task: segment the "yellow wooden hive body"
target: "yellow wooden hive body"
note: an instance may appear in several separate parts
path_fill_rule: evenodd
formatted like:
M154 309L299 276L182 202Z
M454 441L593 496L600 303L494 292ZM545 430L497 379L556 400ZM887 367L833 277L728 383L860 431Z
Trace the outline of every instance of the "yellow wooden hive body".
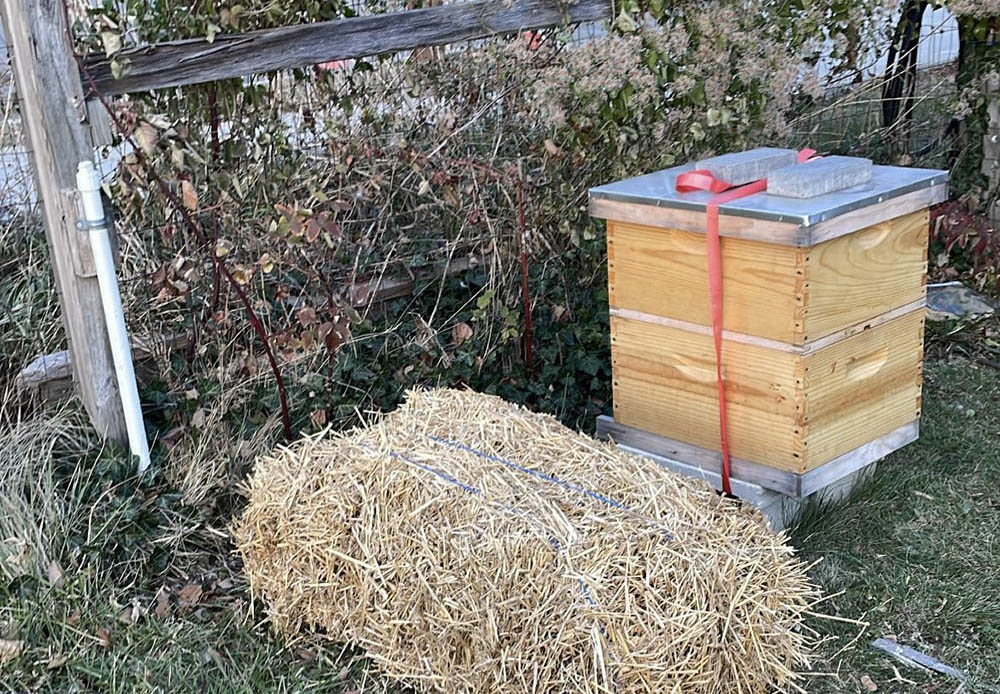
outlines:
M837 460L847 473L859 466L851 458L879 456L915 438L920 417L928 234L928 206L945 196L945 185L935 185L828 220L806 234L792 223L721 216L724 311L724 374L731 455L755 482L794 494L803 490L784 481L769 485L766 468L799 477ZM715 467L720 449L716 375L707 282L704 213L592 198L591 213L607 220L609 293L613 371L614 423L603 430L613 436L631 428L660 437L654 451L696 465Z

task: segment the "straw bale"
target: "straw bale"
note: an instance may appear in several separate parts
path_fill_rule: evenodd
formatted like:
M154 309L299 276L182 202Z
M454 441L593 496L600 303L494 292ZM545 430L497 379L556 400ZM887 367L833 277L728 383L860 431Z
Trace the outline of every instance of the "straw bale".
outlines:
M673 475L654 463L568 429L549 416L531 413L492 396L444 389L409 392L405 405L370 426L344 434L309 438L260 460L248 484L249 505L232 530L254 595L264 601L275 629L286 634L318 629L363 648L386 675L422 692L484 693L489 692L761 692L794 687L795 671L807 666L810 637L801 622L819 595L784 536L771 533L760 513L718 496L707 484Z

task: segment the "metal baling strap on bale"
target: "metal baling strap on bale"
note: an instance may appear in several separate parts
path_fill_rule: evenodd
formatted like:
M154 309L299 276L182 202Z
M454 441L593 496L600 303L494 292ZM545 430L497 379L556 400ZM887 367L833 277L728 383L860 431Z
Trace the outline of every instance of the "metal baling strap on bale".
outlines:
M481 489L461 481L452 476L425 463L420 462L389 449L386 453L392 458L411 465L430 473L470 494L493 504L514 515L538 523L530 515L507 504L490 500ZM532 473L536 476L563 484L555 478L491 455L461 444L455 444L458 448L496 462L500 462L510 467ZM585 599L592 608L597 606L586 583L578 575L577 579ZM558 553L562 553L566 550L554 535L548 538L549 542ZM590 495L622 509L628 509L614 501L592 492ZM430 435L426 435L428 439L449 444L453 443ZM378 450L368 444L358 443L362 447L373 451ZM602 635L606 635L603 627L598 627ZM582 488L576 488L584 492L588 492ZM569 485L570 489L576 485Z
M532 468L520 465L514 462L464 444L430 434L423 434L428 440L470 453L482 458L499 463L509 468L591 498L621 511L646 523L659 527L670 542L676 538L656 519L638 512L620 502L594 491ZM425 463L421 463L390 449L387 454L394 458L412 465L432 474L469 493L489 501L482 490L459 480ZM512 507L494 501L509 512L524 516L523 513ZM378 450L368 444L360 443L362 447L373 451ZM553 539L558 547L559 541Z
M706 204L706 236L708 271L709 298L716 363L721 453L721 479L723 490L727 495L732 495L730 480L730 459L726 412L726 403L722 361L723 301L721 245L719 230L719 205L767 190L767 178L762 178L737 188L733 184L717 179L709 170L697 169L678 175L675 186L678 192L708 191L717 194ZM802 149L797 156L798 163L803 163L811 159L816 153L814 149Z
M491 461L501 463L507 467L524 473L541 480L550 482L566 489L586 496L617 509L646 523L660 527L670 541L674 540L674 535L664 528L660 522L655 519L637 512L625 505L600 493L561 479L555 476L513 462L467 445L430 434L424 434L429 440L471 453Z

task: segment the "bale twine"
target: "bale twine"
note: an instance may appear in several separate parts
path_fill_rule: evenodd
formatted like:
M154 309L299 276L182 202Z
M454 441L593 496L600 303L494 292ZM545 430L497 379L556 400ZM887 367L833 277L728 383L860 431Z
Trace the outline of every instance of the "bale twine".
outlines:
M264 601L275 629L287 634L316 629L365 649L386 675L422 692L478 693L495 692L762 692L795 686L796 670L807 666L810 638L801 621L820 595L782 536L771 533L759 512L718 496L708 485L669 473L655 463L567 429L551 417L532 413L494 397L454 390L410 391L404 405L372 426L341 435L306 439L259 461L249 483L249 505L232 530L254 595Z

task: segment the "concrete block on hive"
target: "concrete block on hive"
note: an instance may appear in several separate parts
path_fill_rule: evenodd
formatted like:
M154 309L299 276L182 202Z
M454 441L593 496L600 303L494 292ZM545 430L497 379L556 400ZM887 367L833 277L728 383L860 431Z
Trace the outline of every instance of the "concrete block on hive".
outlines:
M839 156L831 156L778 169L768 175L767 194L785 197L803 199L816 197L866 183L872 180L872 160L863 158Z
M727 154L699 161L694 168L707 170L717 179L733 185L740 185L768 177L769 173L777 169L795 164L797 157L796 150L764 147L742 152Z

